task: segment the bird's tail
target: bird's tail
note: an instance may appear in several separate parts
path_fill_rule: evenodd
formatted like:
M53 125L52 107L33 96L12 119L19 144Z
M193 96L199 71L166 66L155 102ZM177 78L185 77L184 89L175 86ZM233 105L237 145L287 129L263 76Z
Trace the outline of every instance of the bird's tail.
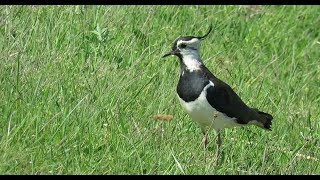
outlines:
M259 124L256 124L263 128L267 130L271 130L271 128L273 116L269 114L258 110L259 109L254 109L258 114L259 117L258 118Z
M269 114L264 112L258 111L258 112L265 120L265 122L263 124L264 128L268 130L271 130L271 128L273 116Z

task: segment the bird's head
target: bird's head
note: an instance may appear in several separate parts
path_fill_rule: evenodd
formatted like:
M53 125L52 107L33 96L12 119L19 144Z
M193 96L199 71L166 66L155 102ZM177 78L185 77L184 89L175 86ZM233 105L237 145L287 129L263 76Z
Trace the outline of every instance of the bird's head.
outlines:
M195 37L197 36L183 36L176 39L173 44L172 49L171 51L167 53L162 56L163 58L166 57L170 55L174 55L180 57L181 59L186 56L192 55L197 56L199 56L200 41L204 39L208 36L212 29L212 26L210 26L210 28L208 32L203 36Z

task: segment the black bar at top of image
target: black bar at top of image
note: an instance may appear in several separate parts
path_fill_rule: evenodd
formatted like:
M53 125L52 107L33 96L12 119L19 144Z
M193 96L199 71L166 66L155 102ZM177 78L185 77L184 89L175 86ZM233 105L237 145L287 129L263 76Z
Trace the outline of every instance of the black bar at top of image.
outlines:
M12 4L17 5L99 5L97 4L104 5L292 5L315 4L320 4L320 0L156 0L158 1L152 0L0 0L1 4L4 4L8 5Z

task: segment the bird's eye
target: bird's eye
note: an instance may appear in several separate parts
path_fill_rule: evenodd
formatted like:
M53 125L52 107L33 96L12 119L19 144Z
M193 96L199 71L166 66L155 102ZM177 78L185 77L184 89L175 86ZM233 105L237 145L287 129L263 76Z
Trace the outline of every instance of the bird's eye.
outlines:
M179 47L181 49L186 47L188 45L184 44L180 44Z

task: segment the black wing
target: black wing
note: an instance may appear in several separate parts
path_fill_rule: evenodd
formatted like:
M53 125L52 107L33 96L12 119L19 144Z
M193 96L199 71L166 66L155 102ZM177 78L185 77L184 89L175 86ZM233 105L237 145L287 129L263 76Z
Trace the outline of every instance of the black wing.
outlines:
M225 114L229 117L234 117L236 118L238 123L243 124L244 124L248 123L251 119L251 108L248 107L230 87L226 86L219 86L215 84L215 86L212 86L207 89L207 98L210 105L220 112L224 113Z
M234 117L236 118L238 123L243 124L247 124L253 117L257 115L255 111L254 111L243 102L239 96L235 93L231 87L222 81L217 78L206 68L206 72L205 72L210 80L215 85L210 87L207 90L207 99L210 105L217 110L225 114L229 117Z

